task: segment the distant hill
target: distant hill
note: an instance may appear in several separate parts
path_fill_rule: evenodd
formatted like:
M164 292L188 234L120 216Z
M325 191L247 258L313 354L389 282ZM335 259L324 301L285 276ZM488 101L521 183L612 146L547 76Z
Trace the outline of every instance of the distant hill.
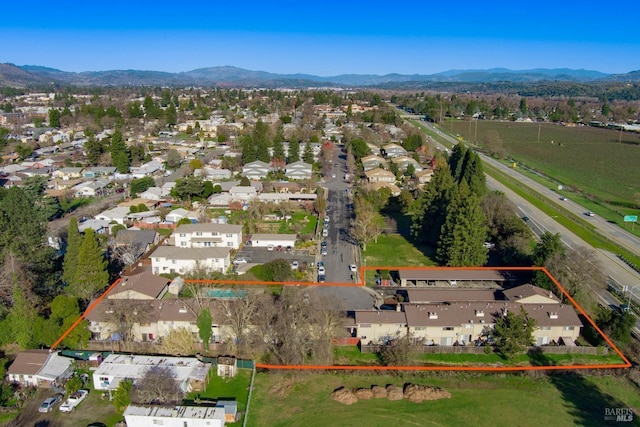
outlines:
M306 74L279 74L262 71L253 71L231 66L217 66L176 73L145 70L122 70L71 72L35 65L18 66L11 64L0 64L0 85L20 87L54 83L64 85L91 86L116 86L139 85L246 87L308 87L329 86L352 87L383 86L387 88L413 86L430 83L436 85L440 83L507 83L570 82L578 83L601 82L640 81L640 70L624 74L612 75L592 70L554 69L511 70L503 68L496 68L484 70L450 70L433 74L388 74L384 75L366 74L347 74L325 77Z

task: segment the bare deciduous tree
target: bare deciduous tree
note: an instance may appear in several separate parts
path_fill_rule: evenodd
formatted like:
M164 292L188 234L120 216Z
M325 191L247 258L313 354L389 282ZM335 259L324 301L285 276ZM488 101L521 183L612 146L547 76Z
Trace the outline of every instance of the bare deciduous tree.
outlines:
M106 311L108 318L107 322L110 324L112 332L118 333L121 341L130 342L133 340L133 331L136 326L142 323L150 323L153 319L153 308L149 303L143 300L109 299L106 303Z
M136 383L133 399L136 403L151 404L167 404L182 402L183 395L175 379L175 374L172 368L167 366L153 366L146 371L144 377Z

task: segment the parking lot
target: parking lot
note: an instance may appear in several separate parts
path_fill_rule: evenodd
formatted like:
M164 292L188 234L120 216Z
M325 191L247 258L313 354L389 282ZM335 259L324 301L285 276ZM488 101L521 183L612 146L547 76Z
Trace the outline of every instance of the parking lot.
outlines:
M244 258L249 264L263 264L278 259L284 259L290 262L294 261L298 261L299 265L306 265L310 268L314 268L315 257L309 253L309 250L295 249L288 251L283 247L281 251L274 248L274 250L270 251L265 247L258 247L246 246L236 254L235 260L236 259Z

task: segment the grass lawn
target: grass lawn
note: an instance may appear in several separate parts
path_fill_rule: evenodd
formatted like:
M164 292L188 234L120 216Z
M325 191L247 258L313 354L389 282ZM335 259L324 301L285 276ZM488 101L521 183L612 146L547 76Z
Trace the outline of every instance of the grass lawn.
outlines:
M472 138L469 140L469 121L455 120L442 125L447 132L452 128L454 134L458 133L468 141L473 140L481 141L488 131L497 131L509 156L519 162L553 177L563 184L571 186L585 193L594 195L604 201L631 201L640 187L640 175L636 174L640 163L640 139L638 135L585 126L572 128L548 123L526 123L499 121L477 121L477 135L474 127ZM538 133L540 129L540 137L538 143Z
M558 426L581 425L604 426L604 408L640 408L640 394L626 379L619 377L584 377L574 374L547 376L471 374L410 374L386 375L347 373L328 374L282 373L257 373L252 403L247 425L252 426L384 426L394 425L413 426L535 426L543 425ZM403 400L394 402L382 399L361 400L350 406L333 401L330 397L331 391L343 386L349 388L368 388L374 385L385 386L389 384L402 386L406 383L443 387L452 394L452 398L418 404Z
M205 391L200 393L190 393L185 400L186 403L191 403L195 399L197 394L202 400L233 400L237 401L238 407L238 411L246 411L247 403L252 371L251 369L238 369L238 374L232 378L222 378L214 374L215 368L212 368L212 375ZM230 424L233 425L241 425L241 422Z
M371 242L367 244L366 251L362 252L364 260L364 265L369 267L380 266L432 266L437 265L419 249L400 234L383 234L378 237L377 243ZM367 270L365 276L366 284L373 284L375 280L375 271L371 270Z

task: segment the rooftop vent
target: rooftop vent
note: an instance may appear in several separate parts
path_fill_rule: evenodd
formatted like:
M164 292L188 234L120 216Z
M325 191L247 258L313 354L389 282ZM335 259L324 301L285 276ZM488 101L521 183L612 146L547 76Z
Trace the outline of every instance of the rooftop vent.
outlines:
M549 318L552 319L558 319L558 313L556 312L549 312Z
M438 314L434 312L429 312L428 315L429 319L438 319Z
M484 311L482 310L476 310L475 313L476 317L484 317Z

